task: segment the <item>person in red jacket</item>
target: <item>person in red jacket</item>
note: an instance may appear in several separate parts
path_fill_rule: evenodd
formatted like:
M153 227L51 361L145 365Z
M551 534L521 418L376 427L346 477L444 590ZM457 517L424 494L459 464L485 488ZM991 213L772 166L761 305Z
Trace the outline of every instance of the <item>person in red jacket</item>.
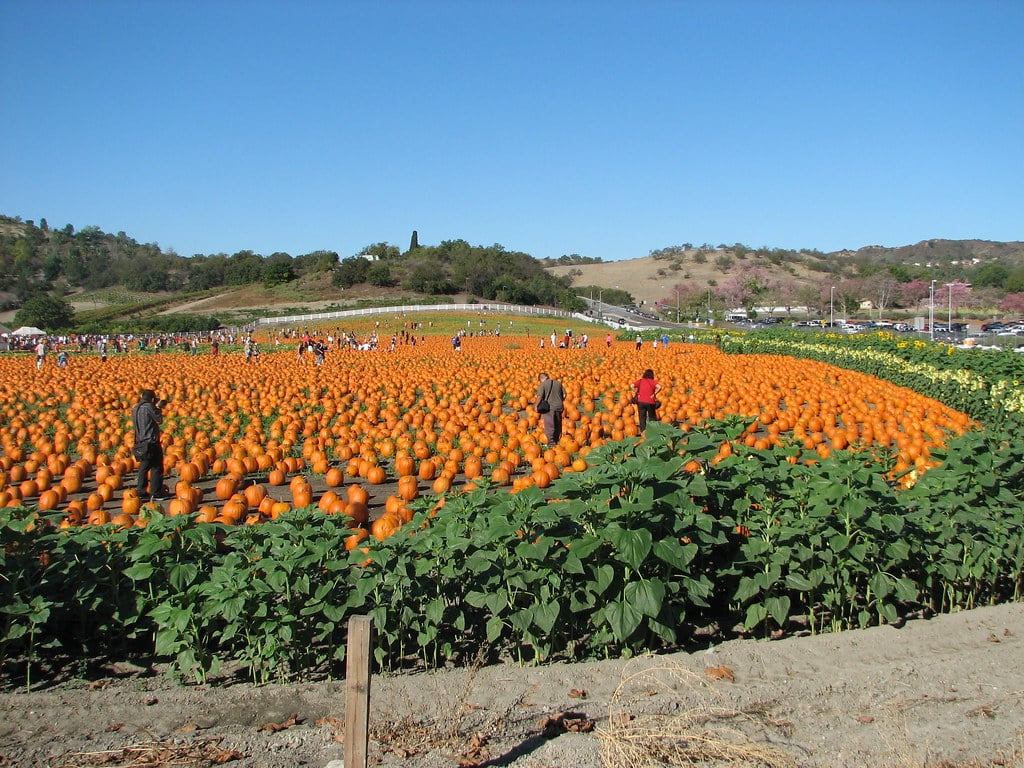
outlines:
M632 385L635 392L635 398L639 420L639 427L642 432L645 428L648 419L657 419L657 409L660 404L656 398L661 389L661 385L655 380L653 370L646 369L641 378Z

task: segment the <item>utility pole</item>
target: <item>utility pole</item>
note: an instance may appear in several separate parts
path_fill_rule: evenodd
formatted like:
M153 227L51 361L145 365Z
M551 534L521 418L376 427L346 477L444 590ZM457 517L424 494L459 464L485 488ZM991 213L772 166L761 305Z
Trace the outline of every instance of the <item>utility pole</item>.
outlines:
M936 280L932 279L930 283L930 295L929 318L929 333L930 341L934 341L934 305Z

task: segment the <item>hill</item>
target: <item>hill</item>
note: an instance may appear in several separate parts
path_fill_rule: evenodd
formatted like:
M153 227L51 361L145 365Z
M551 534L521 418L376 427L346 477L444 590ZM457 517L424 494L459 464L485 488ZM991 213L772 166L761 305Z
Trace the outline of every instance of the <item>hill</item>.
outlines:
M741 244L714 247L685 245L654 251L650 256L618 262L563 261L548 267L554 274L571 279L573 288L583 296L615 301L625 292L639 305L670 313L678 307L684 316L705 313L709 305L717 314L732 307L774 306L781 307L806 306L822 315L831 302L847 316L867 307L866 311L902 309L908 313L920 311L921 303L929 298L934 280L936 304L947 306L946 284L957 286L952 298L960 312L984 317L999 312L1024 313L1024 242L928 240L894 249L871 245L857 250L828 253L774 249L749 249Z
M385 304L476 299L551 306L580 311L587 307L581 296L619 305L640 304L644 309L691 317L741 306L808 306L820 314L831 304L848 315L867 305L880 311L898 308L917 312L933 285L974 285L970 295L955 296L958 311L987 317L1000 312L1024 313L1024 243L934 239L896 248L873 246L838 252L684 244L651 251L648 257L605 263L573 255L545 261L499 246L473 246L463 240L447 240L435 246L420 246L415 236L408 252L386 243L371 244L352 257L340 258L335 251L322 250L294 257L284 252L265 256L248 251L186 257L135 241L123 232L112 235L93 227L52 229L46 224L0 216L0 322L15 323L27 300L43 295L67 304L63 327L99 332L120 331L198 330L245 323L261 316ZM22 315L19 323L47 326L41 319ZM945 305L943 293L933 300Z

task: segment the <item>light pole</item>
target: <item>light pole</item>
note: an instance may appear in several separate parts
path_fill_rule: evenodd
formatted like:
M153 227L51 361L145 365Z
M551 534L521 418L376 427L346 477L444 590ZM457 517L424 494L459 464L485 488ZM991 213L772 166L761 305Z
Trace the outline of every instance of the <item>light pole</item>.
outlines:
M675 287L675 291L677 299L677 304L676 311L677 317L676 321L678 325L680 322L680 291L679 287Z
M953 283L946 284L948 299L948 312L947 333L952 333L952 317L953 313L952 308L953 305L952 300L952 293Z
M599 304L598 309L599 313L598 318L599 322L603 322L603 288L599 288L599 298L598 300Z
M830 328L834 327L834 296L835 286L833 285L830 289L830 322L829 326Z
M931 280L930 287L929 325L929 336L931 341L934 341L934 301L936 280Z

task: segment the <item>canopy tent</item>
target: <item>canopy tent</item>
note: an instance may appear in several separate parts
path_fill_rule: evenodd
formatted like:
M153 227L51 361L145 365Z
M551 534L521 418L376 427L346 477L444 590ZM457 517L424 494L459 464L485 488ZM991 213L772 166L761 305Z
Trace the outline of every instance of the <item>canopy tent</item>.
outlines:
M36 327L26 326L22 326L12 332L12 336L40 336L45 335L45 332Z

